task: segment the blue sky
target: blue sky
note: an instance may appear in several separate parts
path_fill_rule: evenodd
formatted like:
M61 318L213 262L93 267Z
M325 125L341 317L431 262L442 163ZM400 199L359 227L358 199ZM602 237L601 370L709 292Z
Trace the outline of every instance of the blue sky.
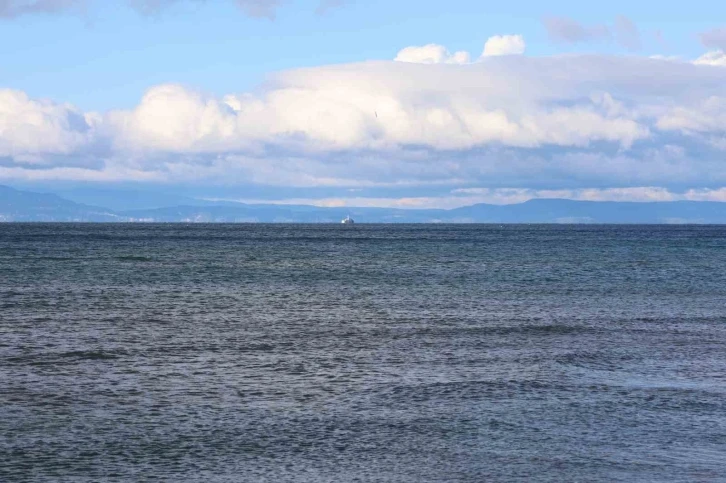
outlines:
M452 205L473 201L509 202L539 196L581 197L593 190L605 197L726 199L725 129L726 68L724 24L714 20L716 1L666 2L515 2L373 0L344 2L240 0L198 1L168 0L0 0L0 111L0 184L62 186L72 183L134 185L248 200L288 200L333 203ZM486 41L501 35L495 55L479 58ZM459 51L468 52L465 63L453 59ZM658 98L641 81L650 77Z
M29 14L2 22L0 30L0 84L25 91L31 95L67 101L82 108L96 110L133 106L149 86L169 81L196 86L219 95L254 88L270 72L295 67L393 58L398 50L409 45L439 43L455 50L480 50L488 37L497 34L523 34L531 56L568 52L624 53L628 51L613 42L567 45L549 42L542 20L546 16L567 16L585 24L611 24L617 15L626 15L642 29L643 53L696 57L703 52L697 33L720 26L712 21L710 13L718 9L716 1L668 2L636 2L619 0L607 2L549 1L485 2L466 0L435 1L383 0L352 1L321 14L315 12L320 3L314 0L288 2L276 9L275 20L248 17L231 2L182 2L143 16L122 2L96 2L55 15ZM657 41L657 31L662 32L664 42Z

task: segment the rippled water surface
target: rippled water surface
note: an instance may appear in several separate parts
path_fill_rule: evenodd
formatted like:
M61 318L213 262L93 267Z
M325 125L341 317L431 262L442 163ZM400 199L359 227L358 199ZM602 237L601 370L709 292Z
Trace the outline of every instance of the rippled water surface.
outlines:
M588 481L726 481L726 227L460 226L166 225L0 224L0 481L94 482L99 481L299 482Z

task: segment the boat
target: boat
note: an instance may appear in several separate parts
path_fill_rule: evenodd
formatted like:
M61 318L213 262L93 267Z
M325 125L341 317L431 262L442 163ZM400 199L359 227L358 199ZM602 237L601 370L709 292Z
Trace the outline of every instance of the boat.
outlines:
M340 222L343 224L353 224L355 223L353 219L348 215L348 216Z

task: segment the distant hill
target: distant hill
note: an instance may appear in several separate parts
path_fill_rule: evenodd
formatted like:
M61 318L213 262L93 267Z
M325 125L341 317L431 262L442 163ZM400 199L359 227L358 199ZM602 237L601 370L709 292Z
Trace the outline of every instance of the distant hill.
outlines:
M226 202L218 203L171 197L143 200L144 205L151 202L163 204L176 200L187 202L176 206L169 206L150 209L118 210L75 202L53 194L31 192L0 186L0 221L73 222L202 222L339 223L342 218L349 214L358 222L369 223L611 223L670 224L679 223L708 224L726 224L726 203L712 202L597 202L554 199L539 199L511 205L478 204L450 210L367 208L329 208L301 205L246 204ZM100 201L109 197L100 192L95 200Z
M153 209L192 204L200 206L213 203L208 203L188 197L160 192L118 189L83 187L56 191L52 191L65 199L81 204L99 206L116 211L147 209Z
M647 224L651 223L674 224L672 223L715 224L726 223L726 203L685 201L665 202L608 202L580 201L560 199L537 199L518 204L506 205L494 205L480 204L449 210L461 221L470 221L482 223L639 223Z
M0 221L59 222L88 221L110 222L115 221L122 221L120 216L107 209L81 204L70 201L54 194L38 193L18 190L5 186L0 185Z

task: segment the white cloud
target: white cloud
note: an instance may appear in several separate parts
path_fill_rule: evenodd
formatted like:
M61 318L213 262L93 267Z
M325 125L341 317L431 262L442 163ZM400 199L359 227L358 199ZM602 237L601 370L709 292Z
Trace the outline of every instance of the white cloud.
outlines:
M242 141L237 124L238 117L232 107L221 100L210 98L176 85L162 85L150 89L143 97L140 104L132 111L115 111L108 114L107 125L117 148L129 151L160 151L175 152L223 151L228 148L241 146L238 141Z
M506 55L515 55L524 54L526 46L524 39L521 35L498 35L489 38L485 44L482 57Z
M307 152L359 149L388 149L396 146L421 145L442 150L466 149L493 143L524 147L535 147L547 144L584 147L595 141L610 141L625 147L649 136L649 128L627 113L614 111L612 97L584 99L568 106L539 101L526 92L512 92L506 83L508 76L501 78L495 72L506 67L490 63L467 66L467 71L439 66L434 77L427 78L424 70L436 67L395 63L373 63L291 71L278 78L279 86L260 97L245 95L229 96L222 100L207 97L179 86L169 85L152 88L134 111L110 113L108 119L117 147L130 150L158 150L170 152L225 152L267 144L283 145ZM519 83L526 88L526 80Z
M465 51L459 51L452 54L443 45L433 44L429 44L422 46L412 46L404 48L399 52L394 60L400 62L424 64L458 64L462 65L471 63L471 55ZM480 60L486 57L508 55L518 55L524 53L526 46L524 39L521 35L497 35L489 38L486 42Z
M657 127L662 130L674 130L681 131L685 133L705 133L722 132L726 131L726 97L718 96L711 96L698 102L694 105L690 106L676 106L670 109L657 119Z
M716 50L704 54L694 61L693 63L697 65L726 66L726 53L721 50Z
M7 89L0 89L0 156L13 156L18 162L45 163L41 155L58 154L69 154L86 147L94 137L94 127L99 121L98 116L92 113L84 114L72 107L43 100L31 100L24 92Z
M470 57L469 52L461 51L450 54L448 50L443 46L436 44L428 44L423 46L413 46L402 49L396 56L395 61L408 63L431 64L440 64L444 63L453 64L465 64L470 62Z
M215 97L176 85L153 86L134 109L85 114L69 105L30 99L20 91L0 90L0 178L57 179L148 179L174 181L244 182L282 186L403 186L481 182L527 186L545 178L564 186L634 183L663 186L674 183L702 186L726 182L723 147L726 136L726 70L639 57L585 56L526 57L490 56L484 61L462 65L371 62L300 69L279 73L258 92Z
M726 202L726 187L715 189L690 189L683 194L682 199L692 201L713 201Z

